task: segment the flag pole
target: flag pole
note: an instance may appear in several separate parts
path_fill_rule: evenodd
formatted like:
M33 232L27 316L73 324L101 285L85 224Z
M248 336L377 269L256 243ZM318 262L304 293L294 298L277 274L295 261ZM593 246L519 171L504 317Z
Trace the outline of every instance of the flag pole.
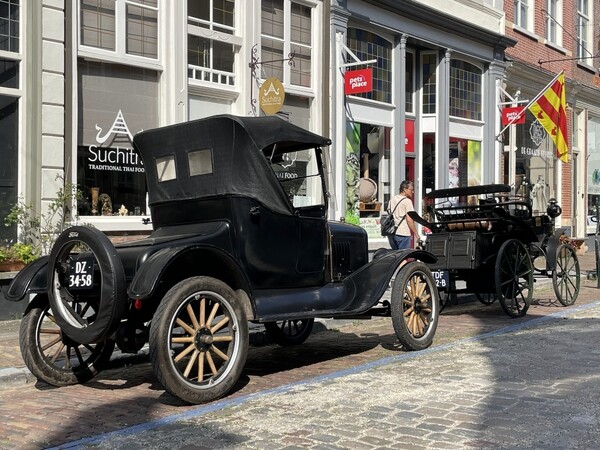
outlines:
M518 115L514 118L510 120L508 124L500 131L496 137L497 140L499 140L506 129L520 119L521 117L532 104L537 101L554 82L565 72L562 70L535 96L523 109L522 114Z

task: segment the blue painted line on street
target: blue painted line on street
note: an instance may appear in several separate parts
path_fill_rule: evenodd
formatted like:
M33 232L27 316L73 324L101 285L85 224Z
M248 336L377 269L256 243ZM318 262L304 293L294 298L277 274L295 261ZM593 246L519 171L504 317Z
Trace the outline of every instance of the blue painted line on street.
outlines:
M406 353L381 359L350 368L273 388L235 398L227 399L208 405L198 407L191 410L119 430L85 438L48 449L49 450L80 448L85 445L91 445L98 444L116 437L121 438L149 431L163 426L198 417L226 408L238 406L257 398L275 394L286 393L299 386L314 384L339 378L345 376L359 373L394 363L423 356L428 354L440 352L457 347L466 343L480 341L488 338L521 330L527 328L536 326L549 321L560 319L572 314L600 306L600 301L574 307L534 319L505 327L497 330L419 351Z

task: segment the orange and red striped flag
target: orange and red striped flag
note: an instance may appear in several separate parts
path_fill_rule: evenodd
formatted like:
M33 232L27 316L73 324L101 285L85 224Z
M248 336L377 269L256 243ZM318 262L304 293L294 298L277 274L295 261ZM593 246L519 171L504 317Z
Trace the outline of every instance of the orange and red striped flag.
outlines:
M537 100L533 102L528 108L548 133L556 145L557 157L564 162L568 162L568 145L565 86L564 75L562 71L549 86L541 94Z

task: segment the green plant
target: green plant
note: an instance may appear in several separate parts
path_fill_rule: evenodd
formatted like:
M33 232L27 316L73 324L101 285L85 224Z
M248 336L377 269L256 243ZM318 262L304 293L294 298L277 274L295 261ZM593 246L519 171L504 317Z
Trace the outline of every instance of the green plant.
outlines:
M356 225L360 225L360 219L358 215L354 213L348 212L346 212L345 221L347 223Z
M22 262L26 264L36 259L40 255L32 245L18 242L15 243L7 242L2 246L0 248L0 262Z
M19 243L12 244L12 248L18 244L29 246L35 255L48 254L57 236L66 229L72 219L71 208L73 202L83 200L83 194L76 186L70 183L64 183L56 193L54 198L43 213L38 212L31 203L25 203L21 197L13 207L5 219L5 225L8 227L16 225L19 231ZM57 180L64 181L61 175L57 175Z

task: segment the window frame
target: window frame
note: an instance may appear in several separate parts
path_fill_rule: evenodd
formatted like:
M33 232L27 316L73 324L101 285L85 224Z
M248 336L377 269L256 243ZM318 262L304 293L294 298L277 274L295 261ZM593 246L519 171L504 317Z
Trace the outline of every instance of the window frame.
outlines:
M434 51L423 51L419 53L419 66L420 70L419 79L421 80L420 93L420 100L422 115L425 116L435 116L437 113L437 107L439 91L439 81L437 71L440 61L438 52ZM426 95L425 88L424 65L423 61L425 55L431 56L435 59L435 63L433 73L435 76L435 90L433 93L435 100L433 103L429 102L425 102L424 96ZM425 112L425 104L429 105L433 105L433 111Z
M587 61L587 57L593 56L591 50L593 23L593 3L588 0L577 0L576 23L577 34L576 39L576 47L575 51L577 58L581 59L578 63L589 66L591 65ZM583 13L580 8L580 4L585 3L587 11ZM585 21L586 26L582 27L582 21Z
M259 5L261 23L259 37L260 41L259 50L259 61L263 61L262 51L263 47L262 43L263 39L273 39L279 41L283 46L282 60L288 58L292 51L291 47L299 45L306 48L310 48L310 72L311 76L309 86L305 86L291 83L292 74L292 67L284 61L281 63L283 76L281 81L287 92L302 95L312 95L315 88L316 70L316 58L315 54L318 47L319 40L317 34L316 26L317 14L317 2L305 0L283 0L283 37L268 35L263 32L262 25L262 0ZM310 24L310 32L311 42L310 46L296 42L291 40L291 34L292 25L291 23L292 3L302 6L310 8L311 12ZM264 76L264 71L269 64L261 65L259 77L259 82L262 83L268 76Z
M533 32L533 15L532 0L514 0L514 6L513 10L514 18L513 22L516 27L532 32ZM525 18L522 17L521 6L524 6L526 10L525 13Z
M546 18L545 22L546 24L545 37L548 42L562 47L562 38L563 8L563 4L562 0L546 0ZM554 31L555 36L551 36L551 31ZM555 9L554 16L552 14L552 9Z
M190 15L187 7L189 0L186 0L186 51L185 58L187 70L187 78L190 86L209 87L230 90L238 90L239 68L239 54L242 44L242 38L238 35L240 16L239 12L241 8L238 0L233 0L233 26L225 25L213 20L214 7L213 0L209 0L210 16L209 20L204 19ZM191 36L209 41L210 45L209 66L190 65L189 56L189 41ZM214 68L214 41L223 44L232 45L233 64L231 72L220 70ZM218 29L228 30L227 32Z
M454 118L479 122L483 122L483 100L484 78L484 69L479 65L466 59L460 58L452 58L450 62L450 70L448 91L449 101L449 116ZM465 100L458 97L453 97L452 92L453 88L458 87L452 84L453 79L452 72L456 68L453 66L453 62L461 62L469 65L478 70L479 72L480 83L479 98L469 103L480 106L479 111L465 110L461 110L456 106L453 107L453 99L456 101ZM465 112L478 115L478 118L459 116L451 114L453 109L459 110ZM474 72L467 72L472 74Z
M113 0L115 3L115 50L109 50L82 44L82 9L81 0L75 0L77 7L77 15L76 28L78 55L80 57L92 59L98 59L119 64L130 65L157 70L162 70L162 59L161 40L164 18L163 20L164 0L157 0L157 7L142 4L140 0ZM157 57L155 58L127 53L127 6L133 6L154 11L157 13L157 34L156 41Z
M372 59L379 59L376 54L369 54L365 56L363 51L352 47L349 41L350 37L350 30L357 30L371 35L388 44L390 48L386 49L389 53L387 74L389 72L389 79L385 80L379 77L379 71L383 72L387 69L378 67L378 63L370 66L373 70L373 86L371 92L352 94L351 97L358 97L370 101L382 103L388 105L392 105L394 101L393 92L395 80L393 69L394 63L394 45L391 39L379 33L361 25L349 26L346 33L346 44L353 53L361 59L367 60ZM377 87L380 82L389 84L389 89L378 89ZM382 47L379 43L371 41L364 41L365 43L377 45ZM388 97L384 100L373 97L385 96ZM413 109L412 113L414 114L414 97L413 100ZM415 81L413 78L413 92ZM380 94L375 95L376 92Z

